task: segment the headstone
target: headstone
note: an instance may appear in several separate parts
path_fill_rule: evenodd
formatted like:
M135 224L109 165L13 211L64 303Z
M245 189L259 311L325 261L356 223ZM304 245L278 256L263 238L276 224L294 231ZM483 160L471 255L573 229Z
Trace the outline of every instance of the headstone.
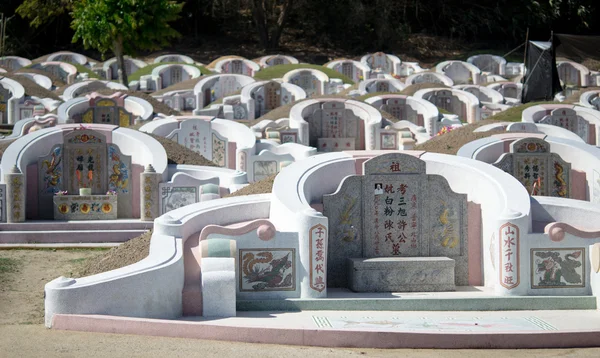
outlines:
M65 161L64 174L65 184L63 187L70 193L78 193L80 188L91 188L93 195L104 195L107 190L107 180L105 179L107 175L107 157L106 159L107 149L106 140L105 136L98 132L86 129L84 130L75 130L64 135L64 149L63 160Z
M179 123L180 127L165 137L177 141L178 143L212 161L213 144L211 138L211 131L212 133L211 122L199 119L189 119Z
M452 62L444 68L444 74L452 79L456 85L463 84L470 84L474 83L473 80L471 71L460 62Z
M63 145L58 144L53 147L48 155L38 158L38 212L41 219L53 219L53 197L55 193L62 190L65 185L64 173L63 169L64 165L63 158Z
M542 118L538 123L555 125L566 129L578 135L587 143L589 143L589 122L582 117L578 116L576 110L569 108L560 108L552 110L551 114Z
M528 192L533 195L550 196L570 198L570 173L571 165L563 160L559 155L550 152L550 144L543 140L535 138L524 138L511 143L509 153L504 153L493 165L512 175L524 185Z
M399 153L392 153L378 156L364 163L363 176L349 176L344 179L336 193L323 196L324 214L329 219L330 241L328 264L329 282L342 286L352 278L345 277L349 258L366 259L382 258L378 262L385 266L385 257L401 266L405 264L394 258L445 257L455 260L455 280L451 284L468 285L467 210L466 195L454 193L444 178L437 175L428 175L425 171L425 162L413 156ZM449 287L443 285L438 287L444 290Z
M7 195L6 202L6 221L9 223L24 222L26 209L25 203L26 195L26 187L25 176L16 165L15 165L9 173L4 174L4 181L6 184L6 191Z

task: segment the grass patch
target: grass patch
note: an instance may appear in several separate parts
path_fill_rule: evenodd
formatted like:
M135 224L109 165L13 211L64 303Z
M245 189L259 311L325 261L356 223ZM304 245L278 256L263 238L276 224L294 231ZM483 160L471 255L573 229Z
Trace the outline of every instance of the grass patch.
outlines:
M78 64L71 63L72 65L76 67L78 72L81 73L86 73L90 79L99 79L99 76L88 68L82 65Z
M496 121L509 122L521 122L522 118L522 112L526 109L533 106L537 105L546 104L557 104L557 102L533 102L524 104L510 108L495 115L488 118Z
M159 66L171 64L191 66L197 68L201 71L201 75L213 74L212 72L203 66L198 66L194 64L188 64L169 62L162 62L164 63L152 64L147 66L140 69L127 77L129 82L139 80L141 76L149 75L152 73L153 69Z
M5 273L11 273L16 272L20 264L21 263L17 260L9 258L0 258L0 273L4 274Z
M287 72L298 69L315 69L325 73L325 74L331 78L337 78L341 79L344 83L349 84L355 84L352 80L346 76L332 69L323 66L308 64L284 64L266 68L256 73L254 77L257 80L270 80L276 78L280 78L284 76Z

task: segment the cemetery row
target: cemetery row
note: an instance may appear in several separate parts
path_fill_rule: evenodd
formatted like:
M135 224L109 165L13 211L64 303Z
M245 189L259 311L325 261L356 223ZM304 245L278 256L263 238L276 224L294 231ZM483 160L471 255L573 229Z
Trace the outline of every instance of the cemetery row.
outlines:
M477 139L459 146L457 156L414 150L417 145L444 140L447 131L478 122L519 104L523 67L492 56L476 56L465 62L447 60L431 71L382 53L367 55L359 61L333 61L322 69L288 67L278 78L260 79L270 66L303 66L285 55L253 60L224 58L209 65L217 74L205 75L201 66L185 56L173 55L157 57L152 73L133 80L128 87L112 82L113 70L72 53L48 56L49 76L34 71L0 77L0 106L3 122L14 124L13 133L0 140L6 147L0 163L0 242L125 241L149 228L154 228L148 257L134 265L84 278L57 278L45 286L46 325L51 327L56 316L72 314L174 319L184 316L235 316L237 303L325 299L332 288L359 292L448 292L464 286L486 286L494 296L598 296L600 284L600 230L595 219L600 213L600 114L597 90L582 93L578 104L540 103L522 110L520 122L492 121L476 129ZM212 165L171 164L163 138L207 159ZM275 176L271 193L224 198L248 185ZM55 96L44 98L29 94L18 78L25 75ZM105 68L104 80L91 80L67 61L88 67L91 73ZM588 71L576 86L589 87L594 75ZM402 92L413 85L421 85L411 96ZM167 87L186 83L190 86L171 91ZM325 68L341 75L338 79L327 74ZM176 111L171 116L160 104Z

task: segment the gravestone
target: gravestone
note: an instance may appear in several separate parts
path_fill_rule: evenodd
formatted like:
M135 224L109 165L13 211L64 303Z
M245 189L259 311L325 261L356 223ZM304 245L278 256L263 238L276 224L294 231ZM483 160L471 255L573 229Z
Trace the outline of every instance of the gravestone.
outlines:
M550 124L564 128L578 135L587 143L589 143L590 129L590 123L582 117L578 116L576 110L569 108L559 108L552 111L550 115L544 117L538 122L544 124Z
M452 62L443 69L445 75L449 77L453 80L456 85L463 84L470 84L474 83L471 72L466 66L459 62Z
M557 65L558 73L560 79L565 86L570 86L581 87L581 80L580 71L574 66L568 62L563 62Z
M360 136L360 132L359 127L361 123L360 119L350 110L345 108L344 103L338 102L324 102L322 107L314 111L306 120L309 124L309 142L311 146L316 147L318 151L325 152L360 149L364 149L364 141Z
M369 56L366 60L367 63L371 69L381 69L385 73L392 74L394 71L392 62L385 53L381 52L377 52Z
M169 134L166 138L171 139L191 150L198 153L209 160L212 158L212 143L210 135L212 130L210 121L198 119L189 119L184 121L180 122L180 127Z
M467 195L454 193L450 188L445 178L437 175L427 175L425 162L411 155L392 153L372 158L363 164L364 176L349 176L344 179L335 194L323 195L324 215L328 217L330 233L329 238L328 281L332 287L348 287L355 290L379 291L414 290L453 290L455 285L468 285L467 214ZM363 270L372 270L377 277L371 277L372 284L365 284ZM416 277L414 281L408 282L403 277L402 269ZM432 279L421 280L417 277L427 277Z
M297 72L297 75L290 79L290 82L302 88L306 92L307 98L323 94L321 87L321 81L309 70Z
M570 197L570 175L571 165L563 160L559 155L550 152L550 144L543 140L535 138L524 138L511 143L509 153L504 153L493 165L512 175L524 185L528 192L533 195L550 196L568 198Z

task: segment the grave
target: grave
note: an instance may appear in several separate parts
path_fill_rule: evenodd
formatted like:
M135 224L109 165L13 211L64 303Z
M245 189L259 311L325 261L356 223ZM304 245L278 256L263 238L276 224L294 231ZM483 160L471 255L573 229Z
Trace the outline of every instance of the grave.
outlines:
M127 127L139 122L151 119L154 114L153 106L144 99L119 92L109 95L104 95L94 92L81 97L76 97L61 104L57 110L60 123L108 124Z
M260 70L260 66L255 62L247 59L241 58L226 58L219 61L215 64L214 69L217 72L225 74L235 74L248 76L252 77Z
M458 85L461 84L479 84L481 81L481 70L472 64L467 62L457 61L446 61L439 63L436 67L436 72L442 73L453 80L454 84Z
M299 62L297 59L291 56L281 55L267 55L269 56L264 56L260 58L258 62L261 67L265 68L278 65L289 64L298 64Z
M113 58L108 60L103 63L101 68L94 68L94 72L101 76L100 77L110 81L111 80L118 80L118 66L116 58ZM125 72L128 76L134 73L140 69L148 65L143 61L125 56L124 60L125 68Z
M335 194L323 196L324 215L329 218L329 239L328 278L331 287L346 287L359 292L369 291L386 292L454 290L454 285L466 285L468 280L467 246L466 195L453 193L444 177L425 174L426 163L410 154L383 154L362 164L364 175L345 177Z
M566 198L570 198L571 165L563 160L558 154L551 153L549 143L543 140L535 138L523 138L510 144L510 152L502 154L498 160L492 164L517 178L532 195L552 196Z
M368 54L362 57L360 62L369 67L373 72L382 73L393 75L399 75L399 68L401 61L398 57L390 54L386 54L382 52L377 52L372 54Z
M332 61L326 64L326 67L330 68L340 73L349 78L356 83L366 79L370 78L371 69L366 65L358 61L345 59L341 60Z

